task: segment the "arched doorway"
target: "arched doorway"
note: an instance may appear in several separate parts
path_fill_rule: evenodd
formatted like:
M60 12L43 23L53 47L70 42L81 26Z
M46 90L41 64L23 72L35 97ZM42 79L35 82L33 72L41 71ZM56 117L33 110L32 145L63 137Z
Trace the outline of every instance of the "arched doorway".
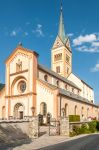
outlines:
M24 107L21 103L17 103L14 107L14 118L19 119L23 119L24 115Z
M40 113L44 116L48 115L47 114L47 104L44 102L43 101L40 105Z
M47 104L44 102L43 101L40 105L40 113L42 116L43 123L46 123L47 115Z

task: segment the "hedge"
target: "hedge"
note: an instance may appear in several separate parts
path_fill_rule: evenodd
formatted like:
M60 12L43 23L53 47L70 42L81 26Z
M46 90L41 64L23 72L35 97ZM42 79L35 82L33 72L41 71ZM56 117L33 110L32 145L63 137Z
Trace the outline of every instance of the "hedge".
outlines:
M69 122L76 122L80 121L80 116L78 115L69 115Z

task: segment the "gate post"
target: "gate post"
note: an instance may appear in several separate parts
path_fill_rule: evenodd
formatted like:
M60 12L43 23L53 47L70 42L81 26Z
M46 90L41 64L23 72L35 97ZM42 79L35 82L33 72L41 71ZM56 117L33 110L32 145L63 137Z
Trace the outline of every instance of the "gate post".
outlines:
M60 135L67 136L69 136L69 118L67 117L64 118L63 116L61 119L60 117Z
M39 127L38 116L34 117L30 120L29 125L29 136L31 139L38 138L39 134Z

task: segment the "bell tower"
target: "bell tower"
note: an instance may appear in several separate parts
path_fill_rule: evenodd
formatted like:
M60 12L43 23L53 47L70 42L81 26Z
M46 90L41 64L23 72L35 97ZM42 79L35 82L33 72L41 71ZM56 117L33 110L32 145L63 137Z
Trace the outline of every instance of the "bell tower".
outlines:
M72 71L72 52L70 46L70 42L68 37L65 33L64 22L63 17L62 2L61 3L60 15L59 26L58 34L57 36L51 51L51 69L64 77L66 77L67 78L70 74Z

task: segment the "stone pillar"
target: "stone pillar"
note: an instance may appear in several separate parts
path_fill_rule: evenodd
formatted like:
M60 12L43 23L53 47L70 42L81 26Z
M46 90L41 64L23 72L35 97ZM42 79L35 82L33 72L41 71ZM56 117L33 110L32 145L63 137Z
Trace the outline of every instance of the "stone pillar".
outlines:
M34 117L30 120L29 125L29 136L31 139L38 138L39 134L39 126L38 117Z
M62 117L61 119L60 117L60 135L65 136L69 136L69 118L67 116L66 118Z

